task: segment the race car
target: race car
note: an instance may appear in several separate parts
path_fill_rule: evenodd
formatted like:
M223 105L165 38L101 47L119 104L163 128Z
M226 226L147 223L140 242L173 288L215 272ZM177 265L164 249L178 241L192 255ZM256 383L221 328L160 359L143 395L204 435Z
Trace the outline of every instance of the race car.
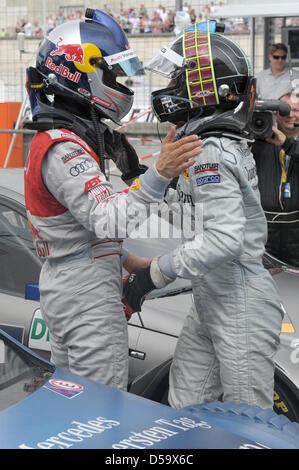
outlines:
M183 454L172 454L183 463L194 464L194 449L299 449L299 424L290 422L286 417L276 415L271 409L266 410L244 404L220 403L216 402L203 406L199 405L175 410L169 407L93 381L56 367L27 348L0 329L0 449L110 449L114 450L131 449L135 458L131 465L136 466L140 458L135 451L148 449L152 452L142 454L142 463L150 459L149 464L157 463L165 454L154 453L154 449L185 449ZM121 462L107 460L123 454L109 453L105 458L105 463L114 464ZM186 448L193 451L186 453ZM188 459L185 463L182 458Z
M23 169L0 169L0 255L1 259L0 282L0 328L45 358L50 359L49 333L40 311L38 284L41 261L36 255L26 215L24 202ZM190 282L182 279L178 279L164 289L154 291L148 296L142 307L142 311L134 314L128 323L130 368L129 369L129 390L133 393L167 404L169 368L178 336L192 301L192 294ZM285 315L282 327L280 347L276 355L274 410L278 413L283 414L293 421L299 421L299 372L298 368L299 356L299 320L298 303L299 269L288 266L265 254L265 264L274 277L281 295ZM136 254L149 257L166 252L180 243L180 238L166 239L143 239L133 238L125 241L125 246ZM124 184L117 174L111 174L111 180L116 190L124 190Z

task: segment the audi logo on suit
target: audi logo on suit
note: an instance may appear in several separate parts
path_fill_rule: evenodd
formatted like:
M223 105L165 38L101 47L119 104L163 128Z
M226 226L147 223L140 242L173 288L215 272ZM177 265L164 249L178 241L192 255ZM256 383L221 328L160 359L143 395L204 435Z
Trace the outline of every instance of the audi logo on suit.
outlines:
M92 162L88 160L85 160L77 164L70 169L70 174L75 177L82 173L83 173L92 167L93 167L93 163Z

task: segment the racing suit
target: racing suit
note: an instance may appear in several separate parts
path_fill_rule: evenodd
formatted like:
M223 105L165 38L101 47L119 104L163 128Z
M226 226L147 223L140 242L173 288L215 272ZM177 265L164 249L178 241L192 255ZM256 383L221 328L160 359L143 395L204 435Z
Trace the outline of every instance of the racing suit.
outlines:
M262 262L267 233L266 221L260 202L255 163L245 140L235 140L224 137L209 137L204 140L203 152L192 167L179 177L177 191L181 203L191 205L194 212L196 208L202 217L202 224L193 239L187 240L179 247L159 259L159 267L164 274L171 278L180 277L192 280L193 296L193 305L186 319L178 340L170 373L169 403L174 407L178 408L197 403L218 400L222 393L224 401L243 402L265 408L273 406L274 367L274 356L278 346L283 314L279 297L270 274L264 268Z
M150 202L161 202L169 180L159 175L153 166L121 194L113 194L112 187L100 169L97 156L88 144L69 130L59 129L37 133L33 139L25 169L25 196L27 213L38 256L44 259L40 277L41 311L49 328L52 359L56 366L70 370L75 373L118 388L126 389L128 377L128 347L127 324L121 300L122 287L121 271L122 238L126 238L129 221L137 216L134 210L139 204L148 206Z

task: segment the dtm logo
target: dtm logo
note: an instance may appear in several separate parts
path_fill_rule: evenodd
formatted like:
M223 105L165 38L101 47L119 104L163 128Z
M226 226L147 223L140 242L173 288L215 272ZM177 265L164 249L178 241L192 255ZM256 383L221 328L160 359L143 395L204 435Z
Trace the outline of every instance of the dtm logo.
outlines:
M54 392L62 395L70 399L74 397L83 392L83 386L80 385L75 383L63 380L57 379L52 379L48 381L48 382L44 387Z
M58 56L65 55L65 60L81 63L79 64L84 65L84 51L81 45L79 44L61 44L62 40L63 40L61 36L56 44L57 50L52 51L50 54L51 56L60 55Z

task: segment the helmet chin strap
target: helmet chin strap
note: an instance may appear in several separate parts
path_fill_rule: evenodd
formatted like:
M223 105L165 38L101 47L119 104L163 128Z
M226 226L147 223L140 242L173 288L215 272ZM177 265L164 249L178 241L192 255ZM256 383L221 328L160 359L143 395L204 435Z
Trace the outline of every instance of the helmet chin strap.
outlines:
M105 165L105 149L104 136L102 132L101 131L99 123L99 117L93 105L93 103L92 102L90 106L90 110L92 121L94 126L96 139L97 143L97 148L98 152L97 153L99 157L100 167L106 178Z
M234 115L234 110L229 110L223 113L219 110L215 109L214 113L208 116L203 117L197 116L192 117L185 125L178 130L174 140L178 140L185 135L196 134L203 138L210 136L215 136L219 137L224 136L228 136L237 140L244 139L251 140L245 124L240 121L240 118Z

